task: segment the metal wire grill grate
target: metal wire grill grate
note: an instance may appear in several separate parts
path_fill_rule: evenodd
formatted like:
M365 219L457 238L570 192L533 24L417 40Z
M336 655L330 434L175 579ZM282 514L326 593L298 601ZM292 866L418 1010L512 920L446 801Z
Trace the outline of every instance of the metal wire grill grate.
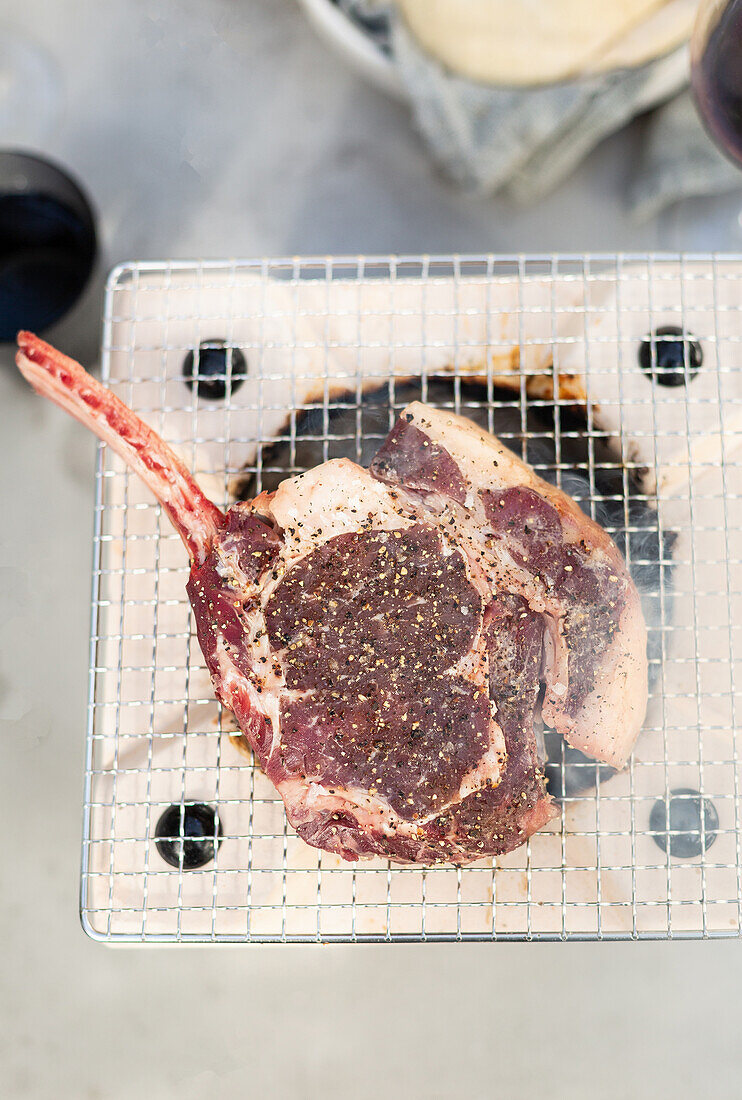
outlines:
M186 600L187 563L180 542L144 489L104 447L98 455L88 745L82 872L82 921L92 936L111 941L273 941L608 938L739 935L741 924L738 727L742 654L742 314L742 258L634 256L403 258L124 265L112 274L106 300L103 365L106 382L180 451L207 492L221 505L341 453L366 462L411 396L456 409L493 430L547 478L563 486L618 539L641 589L650 630L651 695L646 724L629 767L617 775L556 744L550 745L549 784L562 801L562 817L510 856L462 867L398 868L379 861L350 865L309 848L292 834L270 783L227 735L234 728L214 700ZM223 834L213 862L192 871L165 863L154 841L162 812L196 801L216 807ZM224 398L209 390L203 341L226 347L227 378ZM676 347L680 333L682 359L663 373L665 345ZM189 352L198 385L187 386L182 365Z

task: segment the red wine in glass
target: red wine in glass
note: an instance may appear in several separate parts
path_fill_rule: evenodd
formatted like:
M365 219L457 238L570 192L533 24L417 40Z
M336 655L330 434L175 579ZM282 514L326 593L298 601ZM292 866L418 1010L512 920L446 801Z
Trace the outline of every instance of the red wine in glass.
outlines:
M742 0L704 0L700 6L691 42L691 83L699 113L709 134L722 151L742 168Z
M43 158L16 151L0 151L0 343L14 340L20 328L42 331L63 317L80 298L90 277L96 257L96 233L93 211L82 189L63 169Z

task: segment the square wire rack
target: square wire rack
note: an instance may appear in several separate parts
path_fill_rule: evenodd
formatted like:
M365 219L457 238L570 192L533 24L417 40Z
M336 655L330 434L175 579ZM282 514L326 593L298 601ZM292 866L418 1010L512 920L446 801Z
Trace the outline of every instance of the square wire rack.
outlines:
M565 487L619 539L642 590L651 636L651 696L645 727L629 766L618 774L575 759L560 745L550 771L562 803L561 817L511 855L461 868L393 866L379 859L352 865L302 844L287 825L281 802L257 766L229 737L235 726L214 700L185 593L187 562L178 539L146 491L105 447L98 448L90 680L81 895L82 920L87 933L104 941L251 942L658 938L739 935L742 924L738 733L742 655L742 315L742 256L597 255L343 258L123 265L111 274L106 292L103 379L177 448L216 503L227 506L246 484L255 491L339 453L367 461L415 386L424 399L478 418L547 476ZM214 861L197 871L171 867L161 859L153 836L163 810L197 800L216 807L223 834ZM214 401L183 381L183 362L205 340L227 346L227 396ZM685 335L683 358L668 384L657 365L666 340Z

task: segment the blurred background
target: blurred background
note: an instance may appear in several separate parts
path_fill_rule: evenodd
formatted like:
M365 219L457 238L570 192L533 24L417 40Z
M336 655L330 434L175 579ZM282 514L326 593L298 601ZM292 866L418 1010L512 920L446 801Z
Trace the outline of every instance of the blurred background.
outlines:
M104 279L120 260L341 253L632 250L742 251L741 189L734 171L706 138L688 97L687 37L695 5L668 3L672 18L646 28L640 3L606 35L590 34L579 5L553 53L541 54L505 19L495 48L466 47L477 29L447 34L448 6L406 2L395 20L386 4L285 0L4 0L0 12L0 192L4 151L33 152L60 165L81 185L96 223L97 257L83 294L46 335L90 366L97 360ZM339 1096L488 1097L500 1091L610 1097L690 1095L692 1089L738 1097L741 960L735 943L181 949L107 949L86 940L76 917L86 695L94 440L36 398L11 369L12 348L0 344L2 430L0 624L2 630L0 788L4 840L0 1020L0 1069L5 1097Z

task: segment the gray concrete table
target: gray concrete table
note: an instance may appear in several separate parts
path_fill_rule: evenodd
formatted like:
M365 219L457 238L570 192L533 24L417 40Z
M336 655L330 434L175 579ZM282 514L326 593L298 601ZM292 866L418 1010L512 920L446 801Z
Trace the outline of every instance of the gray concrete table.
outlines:
M473 947L111 951L85 940L76 916L85 714L93 440L30 392L12 372L7 348L0 353L1 463L0 671L2 851L0 1071L7 1097L193 1098L204 1096L428 1097L556 1094L583 1097L738 1095L741 961L737 944L490 946ZM740 248L739 196L687 203L654 223L637 227L622 206L623 183L640 135L638 126L603 144L574 177L539 207L525 211L461 195L432 169L403 107L364 85L314 37L291 0L3 0L0 22L42 62L41 84L30 89L23 120L0 119L0 143L37 147L72 167L85 182L100 212L103 258L87 299L51 336L88 362L96 357L104 270L123 259L339 252Z

